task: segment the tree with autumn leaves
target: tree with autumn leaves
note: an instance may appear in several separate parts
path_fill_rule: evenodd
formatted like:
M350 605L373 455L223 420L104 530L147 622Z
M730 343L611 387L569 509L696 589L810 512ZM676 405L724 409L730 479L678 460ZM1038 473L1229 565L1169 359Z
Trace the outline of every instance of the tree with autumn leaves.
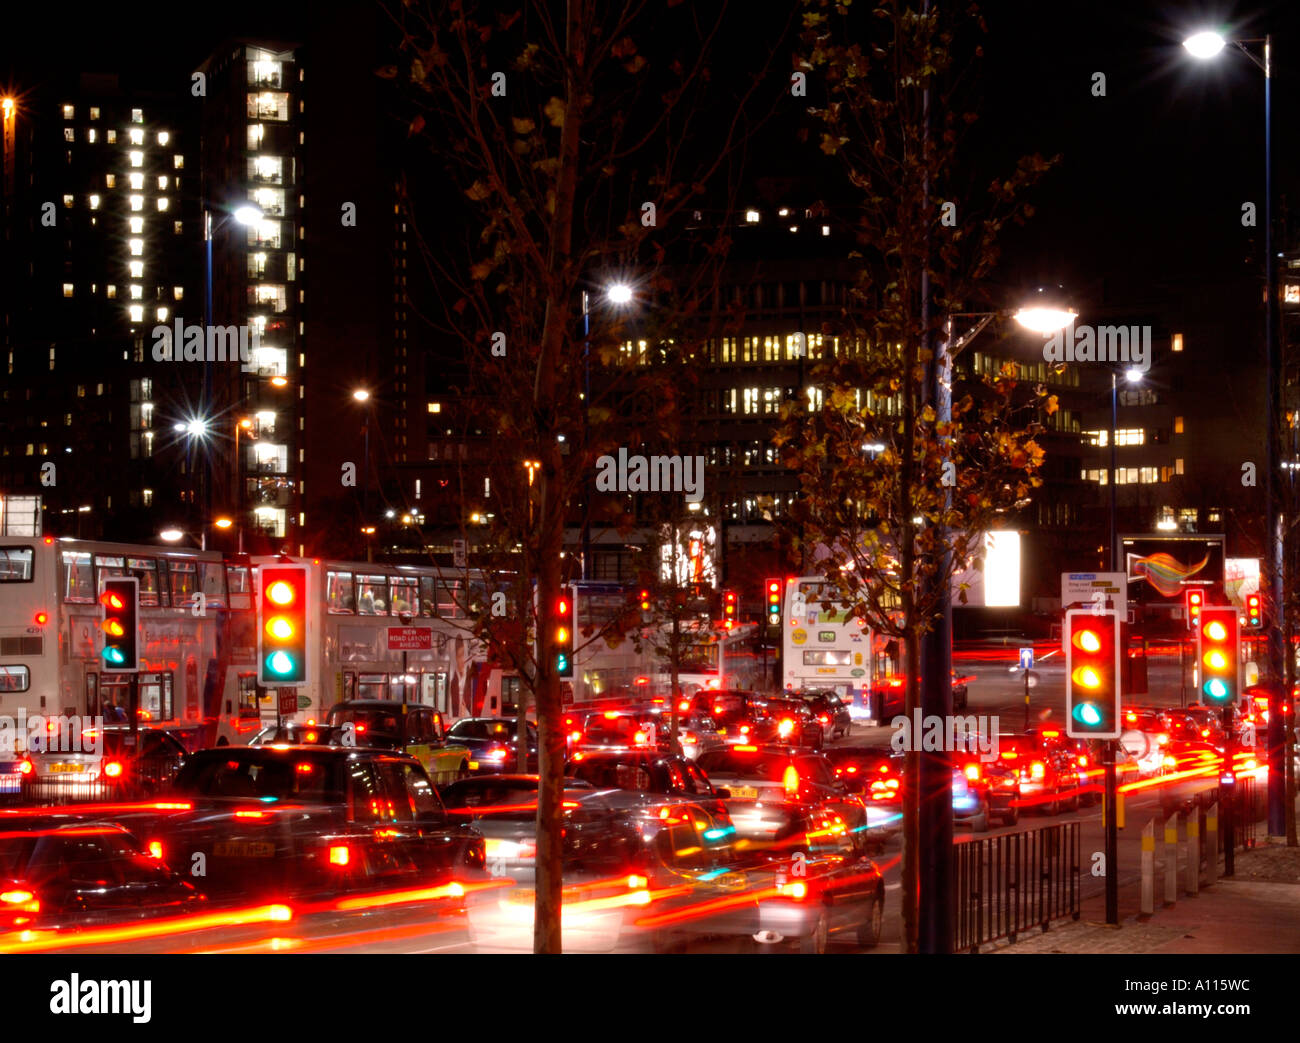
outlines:
M1030 216L1020 194L1051 166L1037 155L1021 159L1013 174L974 194L960 184L959 134L975 120L961 110L954 91L955 21L979 30L977 14L958 17L903 2L884 2L866 9L833 0L804 0L800 66L809 77L814 144L838 160L855 193L857 282L838 322L824 327L807 398L786 403L777 440L802 486L786 528L805 565L826 576L825 600L843 605L878 634L897 638L904 652L907 716L919 705L922 639L934 626L953 576L981 556L983 534L1026 505L1040 482L1039 417L1057 407L1043 389L1018 387L1014 363L954 393L950 417L940 416L938 347L945 337L954 353L998 258L997 239L1008 223ZM904 950L916 952L919 860L940 854L918 850L919 752L909 752L905 775L903 841Z

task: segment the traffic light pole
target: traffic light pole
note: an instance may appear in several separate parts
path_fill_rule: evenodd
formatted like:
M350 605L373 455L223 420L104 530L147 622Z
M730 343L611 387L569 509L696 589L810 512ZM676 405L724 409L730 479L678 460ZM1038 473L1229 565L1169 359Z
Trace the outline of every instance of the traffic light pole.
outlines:
M1106 924L1119 927L1118 904L1118 851L1117 798L1118 794L1116 762L1118 740L1110 740L1106 742L1105 769L1104 815L1105 823L1105 890Z
M1235 774L1233 767L1233 737L1234 733L1233 708L1230 703L1222 708L1222 720L1225 736L1223 765L1220 774L1220 785L1225 853L1224 877L1232 877L1235 872L1234 856L1235 842L1235 811L1236 797ZM1209 855L1217 859L1217 851Z

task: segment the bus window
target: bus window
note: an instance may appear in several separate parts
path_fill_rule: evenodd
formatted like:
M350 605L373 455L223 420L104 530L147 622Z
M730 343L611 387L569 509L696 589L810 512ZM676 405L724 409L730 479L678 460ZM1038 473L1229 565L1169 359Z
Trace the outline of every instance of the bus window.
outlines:
M386 698L387 674L361 674L358 679L357 692L355 698L362 699L384 700Z
M251 593L248 567L229 565L226 568L228 590L232 594L247 594Z
M327 576L327 598L328 612L336 614L353 614L356 610L352 574L348 572L328 571Z
M200 562L199 566L201 573L201 579L199 588L208 600L215 600L224 603L226 599L225 584L225 570L221 562Z
M33 578L34 558L34 550L31 546L0 548L0 582L31 582Z
M250 673L238 675L238 717L243 718L260 717L257 680L255 674Z
M459 582L455 580L443 580L437 584L437 615L442 618L454 619L463 617L463 609L464 593Z
M95 562L97 581L97 589L102 586L104 579L122 577L126 575L123 558L118 556L107 556L95 555Z
M141 674L139 685L139 703L141 721L152 721L171 720L173 716L173 676L170 672Z
M96 601L93 571L89 552L64 551L62 555L63 567L63 600L68 603L92 604Z
M30 672L28 667L19 665L2 665L0 669L0 692L9 693L27 691L30 687Z
M85 677L86 695L86 715L92 717L100 715L100 709L98 683L98 675L93 673L87 673Z
M424 617L432 617L436 615L435 577L422 575L419 579L419 593L420 615Z
M160 591L157 572L157 561L149 558L128 558L126 564L130 574L139 579L139 604L143 607L155 607L167 604L166 590Z
M389 603L391 607L391 615L395 616L405 613L414 614L418 605L418 585L415 577L391 577L389 587Z
M357 591L357 603L358 615L380 615L387 614L387 577L382 575L358 575L356 579Z
M195 561L187 561L173 560L168 563L168 579L170 584L171 602L174 606L183 607L189 604L192 594L196 592L197 586L197 569Z

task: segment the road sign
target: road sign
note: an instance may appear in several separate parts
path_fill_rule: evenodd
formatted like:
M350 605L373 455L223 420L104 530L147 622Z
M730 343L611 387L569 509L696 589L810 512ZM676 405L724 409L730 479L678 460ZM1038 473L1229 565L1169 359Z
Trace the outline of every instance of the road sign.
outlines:
M1072 608L1091 608L1098 604L1097 593L1103 594L1105 600L1100 603L1102 608L1117 608L1121 620L1127 619L1127 578L1124 572L1104 572L1086 573L1062 572L1061 577L1061 607L1064 612Z
M1031 647L1023 647L1019 649L1019 657L1020 669L1025 671L1032 670L1034 666L1034 649Z
M296 712L298 705L297 689L293 687L283 687L278 689L278 712L280 716L291 716Z
M387 646L390 651L430 650L432 646L432 627L403 627L387 627Z

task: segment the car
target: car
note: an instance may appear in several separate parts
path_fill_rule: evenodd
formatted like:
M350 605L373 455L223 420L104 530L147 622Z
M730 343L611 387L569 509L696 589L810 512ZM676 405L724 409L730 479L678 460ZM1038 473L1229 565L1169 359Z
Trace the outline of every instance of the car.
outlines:
M880 939L885 897L883 876L875 863L861 853L847 825L828 808L789 801L731 799L727 804L738 841L745 841L743 856L731 869L742 887L757 895L757 924L752 936L761 946L794 943L802 953L824 953L829 943L848 935L858 946L873 947Z
M807 804L840 816L855 842L864 847L869 843L882 844L889 830L872 826L866 803L861 795L853 793L836 778L833 763L824 755L786 746L742 744L701 756L699 765L716 784L727 789L732 798Z
M0 752L0 798L21 798L24 781L35 770L30 757L17 753Z
M577 748L585 749L606 747L617 748L658 748L665 744L666 736L660 734L663 724L659 716L648 710L611 710L587 714L582 725L582 735L576 744Z
M438 790L451 821L472 822L481 815L479 809L499 809L506 806L517 806L528 810L535 809L540 776L536 774L494 774L476 776L450 783ZM565 791L586 791L594 788L583 780L565 779Z
M518 718L471 717L457 720L446 733L448 741L468 748L471 753L469 769L472 774L484 774L516 770L518 766ZM528 739L527 771L536 771L538 767L538 733L535 723L525 721Z
M295 745L329 744L334 734L334 729L327 725L323 725L312 722L297 722L287 721L282 723L265 727L255 734L250 741L249 745L265 745L275 743L284 743Z
M1074 767L1080 789L1079 800L1081 805L1092 805L1100 802L1102 794L1101 776L1104 771L1104 748L1097 742L1084 739L1072 739L1058 727L1040 726L1027 729L1025 734L1035 736L1043 747L1056 750L1071 762Z
M1018 767L1013 767L1011 762L1000 759L985 760L977 752L960 750L953 753L953 801L954 815L957 819L968 822L976 832L983 832L990 821L997 820L1001 825L1012 826L1018 824L1022 800L1021 779Z
M159 859L149 855L133 835L113 822L36 817L23 819L22 828L0 827L0 931L79 927L193 912L203 908L203 894Z
M604 789L566 795L563 812L563 947L566 952L666 951L679 944L681 934L752 934L757 928L757 903L737 899L743 876L733 871L735 830L725 806L634 791ZM488 868L516 886L485 889L468 897L465 911L471 942L482 951L531 951L533 943L536 819L527 809L514 809L477 820L497 843Z
M1079 810L1081 793L1077 762L1061 745L1046 741L1041 732L999 734L998 739L998 764L1018 771L1021 806L1050 815Z
M385 700L358 700L338 702L330 710L326 722L333 730L330 743L341 745L369 746L403 751L417 758L435 784L469 776L471 755L468 747L449 741L444 731L441 714L428 706Z
M868 718L884 725L897 716L904 714L906 695L906 675L887 675L873 680L868 691ZM954 670L951 676L952 706L954 710L965 709L968 704L967 683L975 677L959 677Z
M147 728L133 729L127 725L104 725L99 728L84 728L76 743L59 742L79 748L66 752L32 752L27 755L33 768L25 776L23 791L25 799L39 802L82 799L109 799L150 795L167 786L176 776L188 755L181 743L166 731Z
M829 739L833 729L828 715L823 715L826 719L822 721L805 700L769 698L766 702L766 712L769 718L775 721L775 735L772 741L819 751Z
M849 705L842 700L839 694L832 690L812 690L807 689L792 693L794 697L802 700L807 704L823 725L829 725L827 737L828 741L849 736L851 730L852 720Z
M452 822L418 759L402 753L380 749L278 744L201 750L191 755L172 785L157 801L124 811L115 818L164 861L192 872L194 885L211 898L281 900L287 897L330 898L342 892L388 887L447 885L480 876L485 864L484 841L467 823Z
M777 724L768 713L765 699L755 692L746 690L704 689L689 698L689 712L709 716L713 719L717 732L727 744L763 742L775 739Z
M730 794L723 788L715 786L698 764L680 756L657 750L624 749L576 750L566 768L566 775L588 783L597 789L619 789L698 801L715 810L721 810L721 801Z

